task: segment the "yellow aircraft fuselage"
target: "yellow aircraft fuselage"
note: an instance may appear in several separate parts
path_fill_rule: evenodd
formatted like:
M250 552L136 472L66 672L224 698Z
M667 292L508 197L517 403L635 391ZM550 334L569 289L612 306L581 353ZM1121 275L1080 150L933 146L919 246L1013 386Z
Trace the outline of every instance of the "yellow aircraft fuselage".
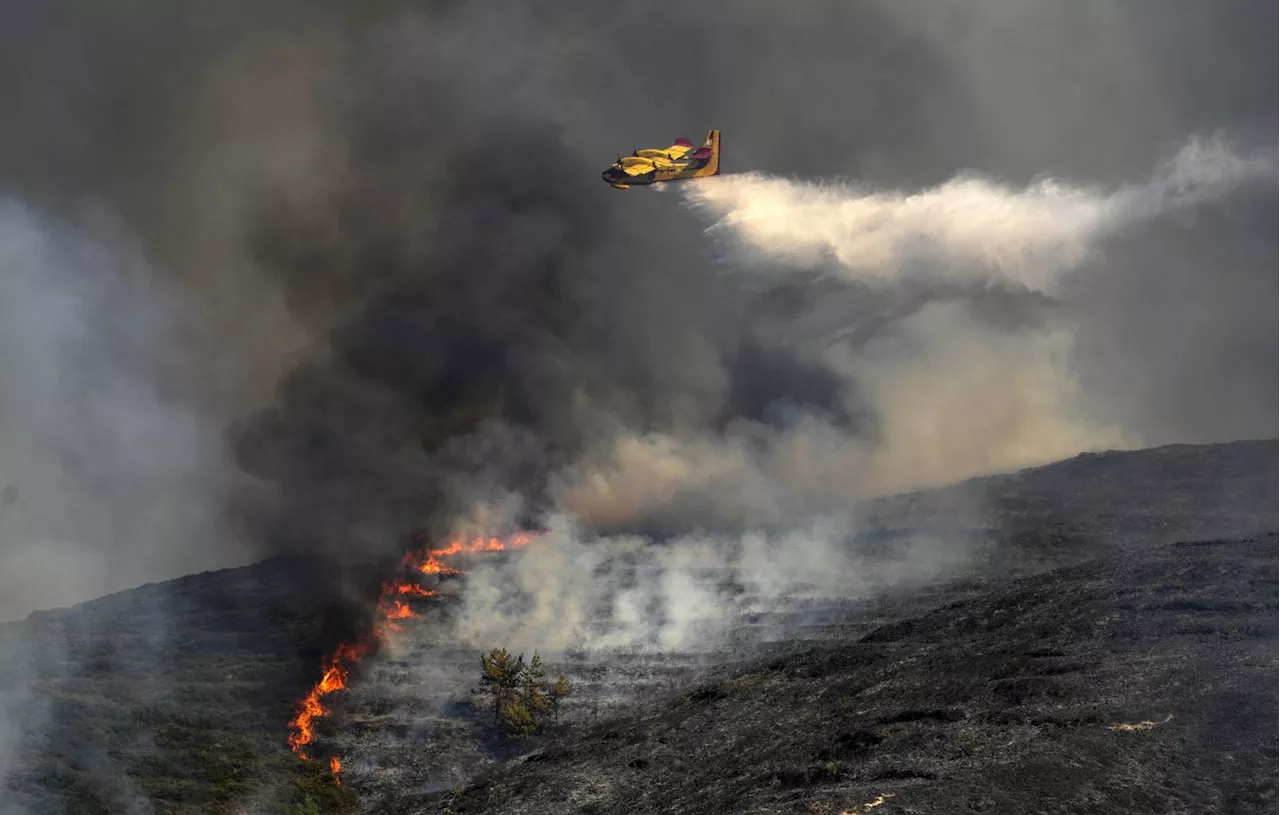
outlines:
M701 147L696 147L686 139L679 139L670 147L663 149L639 149L629 156L621 158L602 173L602 179L617 189L626 189L630 186L714 176L720 173L720 131L712 130L707 133L706 139Z

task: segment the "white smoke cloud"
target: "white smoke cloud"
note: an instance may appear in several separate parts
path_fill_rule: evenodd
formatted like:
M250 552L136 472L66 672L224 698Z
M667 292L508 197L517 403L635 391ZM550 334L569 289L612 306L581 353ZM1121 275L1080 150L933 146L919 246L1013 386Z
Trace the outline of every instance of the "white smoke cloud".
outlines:
M1084 451L1131 446L1128 430L1109 420L1083 387L1073 367L1074 327L1066 321L1008 331L985 326L961 303L932 304L902 323L897 331L857 349L834 348L832 364L847 379L858 382L875 406L878 418L878 439L866 458L863 497L949 483L978 475L1024 468L1066 458Z
M859 435L818 415L803 415L781 428L740 421L722 433L620 435L589 456L553 476L551 491L557 507L593 528L622 528L630 524L678 529L788 524L816 516L840 513L857 501L898 491L953 482L976 475L1037 465L1089 450L1126 446L1126 432L1093 412L1071 365L1073 337L1069 325L1053 325L1012 332L986 327L962 303L938 303L902 321L893 332L860 348L832 347L826 365L846 382L855 384L878 418L874 435Z
M918 535L901 538L888 549L873 552L854 543L861 530L856 518L847 513L814 517L782 526L720 534L690 533L660 542L636 535L593 536L564 514L547 519L548 532L526 548L502 558L479 557L469 561L450 635L462 646L482 650L498 645L529 654L535 649L554 655L573 648L659 653L711 654L734 642L742 643L795 635L795 624L813 610L875 597L887 587L924 583L964 567L971 560L973 540ZM755 621L750 633L742 628L748 618Z
M691 535L659 545L637 536L597 537L585 533L564 515L550 519L548 534L507 561L479 559L468 573L455 634L468 643L506 643L515 648L557 650L583 645L601 648L651 649L661 651L704 649L725 637L748 613L775 610L806 595L857 598L869 589L869 583L853 567L853 556L844 544L852 528L845 520L821 519L778 533L757 532L733 536Z
M689 204L716 219L708 234L727 238L731 252L748 265L807 269L834 266L839 274L867 283L884 283L915 275L975 284L999 282L1016 284L1051 294L1064 274L1090 257L1103 240L1136 223L1212 200L1242 184L1275 176L1275 161L1262 153L1238 154L1221 138L1192 140L1145 183L1107 191L1104 187L1045 178L1021 188L973 175L959 176L939 186L917 192L871 190L850 181L798 181L749 173L709 179L681 187Z

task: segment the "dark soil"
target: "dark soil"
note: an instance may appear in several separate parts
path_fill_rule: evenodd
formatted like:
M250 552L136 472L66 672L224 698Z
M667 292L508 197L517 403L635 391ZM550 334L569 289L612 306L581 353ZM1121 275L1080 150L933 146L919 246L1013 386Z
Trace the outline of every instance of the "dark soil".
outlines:
M635 714L567 736L472 782L460 792L429 795L397 812L514 813L857 813L883 795L883 813L1275 812L1277 796L1277 538L1269 535L1244 540L1173 544L1094 562L1011 583L998 591L872 631L861 639L773 659L726 680L698 687Z
M155 584L0 627L0 759L9 773L0 784L0 813L280 813L309 794L328 813L356 807L379 813L459 812L638 813L858 812L880 799L876 813L1276 812L1277 444L1272 440L1083 456L1050 466L874 502L864 508L872 527L855 545L893 555L909 540L967 541L975 557L963 570L874 599L805 609L782 643L745 638L737 650L713 654L570 653L564 666L579 685L567 726L553 736L517 747L496 744L462 687L434 686L428 700L411 683L388 695L421 664L386 655L361 666L351 691L321 727L317 755L331 749L352 760L346 788L335 788L322 765L298 761L286 748L287 721L350 617L313 599L296 576L303 562L279 560ZM424 653L442 666L475 664L476 654L435 648ZM1110 726L1145 721L1152 727L1119 732Z

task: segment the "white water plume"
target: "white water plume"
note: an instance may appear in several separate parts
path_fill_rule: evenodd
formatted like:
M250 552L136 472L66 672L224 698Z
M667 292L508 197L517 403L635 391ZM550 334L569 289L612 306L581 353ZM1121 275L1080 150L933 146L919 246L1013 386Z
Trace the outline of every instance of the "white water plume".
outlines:
M753 173L726 176L684 185L682 189L691 205L716 219L708 234L727 238L730 251L744 261L804 269L833 265L844 276L868 283L886 283L909 276L929 276L961 283L1015 283L1041 292L1053 292L1064 273L1086 260L1099 242L1135 224L1219 198L1239 186L1275 176L1275 161L1261 152L1237 153L1221 138L1191 140L1145 183L1111 189L1043 177L1021 188L975 175L959 175L939 186L915 192L873 190L851 181L799 181Z

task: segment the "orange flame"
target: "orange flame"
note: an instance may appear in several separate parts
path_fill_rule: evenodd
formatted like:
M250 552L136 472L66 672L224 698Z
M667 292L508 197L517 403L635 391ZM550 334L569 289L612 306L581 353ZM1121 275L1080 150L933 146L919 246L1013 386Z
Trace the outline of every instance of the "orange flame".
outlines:
M434 591L428 590L417 584L409 583L401 583L395 587L397 592L401 594L426 597L435 595Z
M384 610L388 619L401 619L410 618L415 616L413 611L404 601L395 600L391 608Z
M409 603L397 596L432 598L437 592L412 582L398 580L384 585L377 606L380 617L367 638L355 644L340 643L332 656L325 660L321 679L301 701L298 713L290 722L289 746L302 760L311 761L305 749L314 739L315 720L331 713L320 701L330 693L346 688L350 668L370 651L373 643L404 629L396 621L412 618L416 615ZM445 547L406 554L402 564L405 568L423 575L452 575L465 574L461 570L444 565L443 559L458 555L497 551L525 547L536 537L529 533L519 533L505 540L497 538L478 538L472 541L455 540ZM329 764L336 783L340 785L341 760L336 756L330 756Z
M314 739L313 723L316 718L328 715L329 711L321 703L322 697L345 687L350 665L362 656L364 648L342 643L328 660L325 665L321 679L301 702L301 709L295 718L289 722L293 731L288 740L291 749L300 756L307 758L302 748Z
M505 540L498 538L477 538L471 541L455 540L445 547L406 554L403 565L424 574L464 574L461 570L444 565L443 559L458 555L507 550L528 546L536 537L530 533L518 533Z

